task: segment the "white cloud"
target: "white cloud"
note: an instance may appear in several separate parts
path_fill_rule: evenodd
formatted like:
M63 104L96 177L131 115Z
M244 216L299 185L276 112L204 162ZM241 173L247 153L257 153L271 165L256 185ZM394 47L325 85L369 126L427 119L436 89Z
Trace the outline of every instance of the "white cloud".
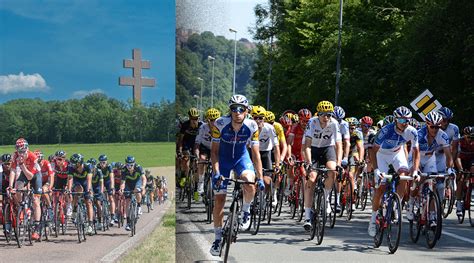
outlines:
M80 90L73 92L72 96L73 98L77 98L79 99L84 97L90 94L97 93L103 93L105 92L101 89L94 89L92 90Z
M26 75L22 72L20 72L19 75L8 75L4 76L0 75L0 94L4 94L20 92L29 92L40 91L42 92L50 90L41 74L35 73L31 75Z

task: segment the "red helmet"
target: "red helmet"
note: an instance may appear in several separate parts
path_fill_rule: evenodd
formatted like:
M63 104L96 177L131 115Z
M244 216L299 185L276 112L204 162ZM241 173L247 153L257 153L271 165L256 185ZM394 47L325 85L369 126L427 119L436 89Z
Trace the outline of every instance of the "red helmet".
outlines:
M281 116L279 120L280 124L284 126L285 127L291 126L292 125L292 121L291 118L290 118L286 115L282 116Z
M300 120L307 121L312 117L312 114L310 110L306 109L301 109L300 111L299 109L298 115Z
M365 125L372 126L373 122L372 118L368 116L364 116L363 118L362 116L361 123L361 124Z
M43 160L44 156L42 152L39 150L35 150L34 153L38 159L38 161L39 161Z
M22 152L26 151L28 148L28 143L24 138L20 138L16 141L16 145L15 146L17 151Z

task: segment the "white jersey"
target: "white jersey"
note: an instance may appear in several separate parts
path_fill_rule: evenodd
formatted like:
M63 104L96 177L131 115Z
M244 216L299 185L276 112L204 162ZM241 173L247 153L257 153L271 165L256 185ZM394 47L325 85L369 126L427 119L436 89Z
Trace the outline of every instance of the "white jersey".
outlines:
M197 137L196 135L195 143L204 145L206 148L210 149L211 147L211 137L210 128L208 123L205 123L199 127L199 131Z
M379 132L375 140L375 144L380 145L380 152L395 152L399 151L402 145L406 144L406 142L411 141L411 147L414 148L418 147L418 134L416 129L409 124L401 134L396 131L395 123L391 123L383 127Z
M305 131L305 138L310 138L312 141L310 146L320 148L324 147L333 146L338 142L342 142L342 138L338 122L332 116L327 124L325 128L321 128L321 124L318 117L314 117L309 120L309 122Z
M342 139L347 140L351 139L350 138L349 125L347 121L343 120L341 120L341 123L339 125L340 130L342 138Z
M452 123L449 123L446 129L447 130L442 130L446 133L450 144L454 141L458 141L460 139L460 135L458 126ZM437 150L440 152L438 153L442 153L442 147L438 145Z
M373 146L373 145L369 139L376 135L376 131L371 128L370 127L365 135L363 132L364 144L364 149L368 149L368 148ZM361 130L362 132L362 129Z
M270 151L272 150L274 146L278 145L278 140L274 126L268 123L264 123L264 125L260 131L259 129L259 150L262 151Z

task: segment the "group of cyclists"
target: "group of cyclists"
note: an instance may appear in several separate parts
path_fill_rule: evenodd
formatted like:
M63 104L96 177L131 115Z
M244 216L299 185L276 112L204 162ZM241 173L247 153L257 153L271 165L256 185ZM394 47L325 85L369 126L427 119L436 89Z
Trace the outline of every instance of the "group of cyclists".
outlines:
M60 150L46 158L43 152L39 150L31 151L28 143L24 138L20 138L16 141L14 154L6 153L1 155L0 166L0 183L2 187L2 206L1 215L4 233L8 241L14 230L12 224L21 206L25 205L25 196L30 195L32 212L31 233L30 240L41 240L42 229L45 228L45 223L49 225L60 216L59 213L64 216L61 225L66 223L69 218L75 222L79 198L85 205L85 234L93 235L93 228L107 228L116 224L120 227L119 220L126 218L125 230L130 231L130 218L127 212L130 202L131 195L135 195L138 206L138 215L142 214L142 197L147 196L152 208L155 200L162 202L167 194L165 177L151 175L151 171L140 166L131 155L127 156L124 163L118 162L109 163L108 155L102 154L97 159L93 158L86 160L81 153L73 153L68 160L66 151ZM60 209L54 209L59 201L59 196L63 196L64 204ZM103 201L107 201L108 211L102 213ZM124 198L125 202L119 206L125 207L121 211L118 204ZM16 218L16 224L20 224L21 218ZM50 222L41 222L47 217ZM8 204L13 204L11 209ZM56 233L60 230L54 229Z
M178 187L182 186L184 176L190 168L189 158L181 158L186 155L194 155L196 161L210 160L212 167L212 184L214 191L214 224L215 240L210 250L211 255L219 255L222 248L224 208L228 179L232 171L241 180L256 183L243 185L243 198L239 222L241 229L248 229L250 222L250 211L257 187L262 191L266 190L273 179L275 186L285 185L284 195L289 201L294 191L295 181L301 181L304 191L304 230L311 231L314 226L314 194L319 174L317 167L324 167L326 173L323 188L327 212L331 213L330 198L333 188L337 189L335 212L341 212L341 174L347 173L354 200L358 198L362 174L368 175L372 206L372 211L368 226L368 234L373 238L376 234L376 221L387 184L387 174L411 179L397 181L396 191L400 199L404 200L407 220L414 220L414 202L423 176L436 174L455 177L453 198L456 202L456 215L462 216L465 199L462 185L469 181L474 171L474 126L468 126L460 130L452 121L454 113L446 106L425 115L423 122L418 122L407 107L401 106L395 109L392 114L376 122L369 115L359 118L347 117L343 108L324 100L317 104L315 114L306 108L296 111L286 110L276 122L274 113L258 105L251 105L244 95L233 95L229 101L229 112L225 117L215 108L208 109L205 115L205 123L201 122L197 108L191 108L188 112L189 120L182 123L177 142L177 165ZM204 195L204 165L198 165L198 172L195 181L196 197ZM444 177L436 179L435 189L441 204L446 202L446 193ZM438 214L429 212L429 227L436 227ZM286 184L280 184L281 177L277 176L283 171L288 175ZM274 176L267 176L266 170L272 171ZM352 204L348 209L353 211L356 205ZM275 195L273 206L277 199Z

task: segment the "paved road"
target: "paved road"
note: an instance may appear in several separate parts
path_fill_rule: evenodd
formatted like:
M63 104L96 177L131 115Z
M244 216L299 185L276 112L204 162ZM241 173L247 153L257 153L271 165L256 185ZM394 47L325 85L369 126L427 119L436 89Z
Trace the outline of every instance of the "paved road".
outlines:
M161 205L156 205L154 210L147 214L145 206L144 212L137 224L137 235L132 238L129 237L129 233L122 228L112 227L110 231L100 232L94 236L87 236L86 242L78 244L76 231L71 225L65 236L60 235L58 238L52 238L51 241L36 242L31 246L25 246L19 249L14 242L7 244L2 234L0 238L0 262L41 262L100 262L111 262L143 240L158 224L165 212L171 206L169 201ZM174 167L160 167L158 168L152 168L152 174L166 175L169 183L172 178L174 186Z
M408 228L408 222L404 221L399 249L393 256L389 254L385 241L380 248L374 249L372 240L367 233L368 222L370 215L367 210L363 212L358 210L350 222L345 221L345 217L337 219L335 228L326 230L323 242L319 247L314 240L309 242L308 237L301 224L289 218L288 207L284 207L285 211L269 225L263 224L258 235L254 236L248 233L239 233L237 243L232 244L230 252L230 260L234 262L306 262L318 260L333 261L369 262L400 261L410 262L445 261L457 261L474 262L474 227L470 227L468 222L460 226L453 213L444 221L443 234L435 248L431 250L427 248L423 235L416 245L409 239ZM193 204L191 210L184 209L184 204L177 203L177 258L177 262L210 261L219 261L220 257L214 257L209 254L209 249L214 239L213 226L204 222L206 221L204 204Z

